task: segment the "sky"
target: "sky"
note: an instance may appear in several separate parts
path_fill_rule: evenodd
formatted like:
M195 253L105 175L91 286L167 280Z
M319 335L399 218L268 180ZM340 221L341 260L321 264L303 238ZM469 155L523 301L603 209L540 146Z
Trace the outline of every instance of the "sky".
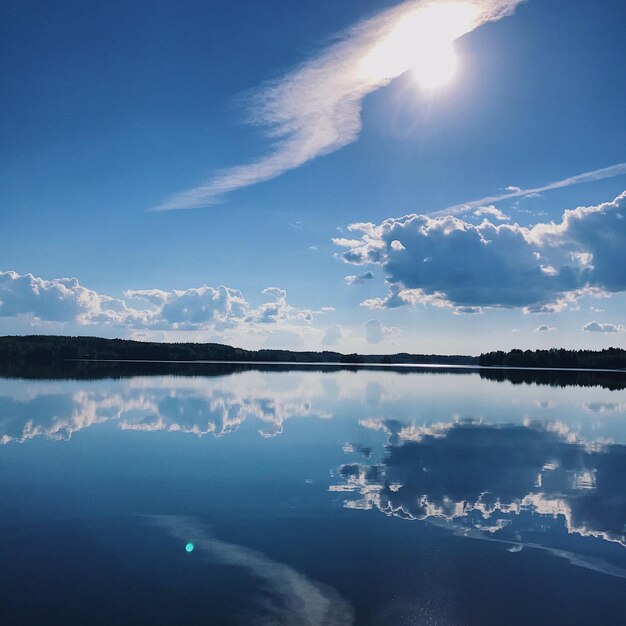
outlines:
M626 5L620 0L600 0L592 5L578 0L332 0L93 1L0 0L0 334L74 334L165 341L214 341L249 348L329 349L343 352L473 354L495 349L564 347L595 349L626 346L626 84L624 73Z

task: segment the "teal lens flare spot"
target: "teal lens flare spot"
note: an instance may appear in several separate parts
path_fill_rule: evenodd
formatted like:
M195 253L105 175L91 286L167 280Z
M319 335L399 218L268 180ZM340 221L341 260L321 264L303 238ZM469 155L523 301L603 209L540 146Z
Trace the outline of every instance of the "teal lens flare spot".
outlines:
M193 543L190 542L186 544L185 549L188 553L190 553L194 550L194 546L195 547Z

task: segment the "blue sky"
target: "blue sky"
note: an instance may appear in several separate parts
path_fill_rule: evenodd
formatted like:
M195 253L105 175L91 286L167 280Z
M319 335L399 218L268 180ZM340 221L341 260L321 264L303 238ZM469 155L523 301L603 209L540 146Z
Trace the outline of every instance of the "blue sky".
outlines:
M485 204L500 210L456 212L450 231L441 212L430 223L396 219L409 214L426 215L482 198L507 194L506 187L531 189L626 162L624 2L601 0L592 6L577 0L461 0L484 15L505 5L507 16L497 16L454 41L459 66L451 80L437 90L424 89L412 71L402 71L407 54L399 54L400 70L372 86L357 86L357 131L349 114L333 119L339 138L325 142L310 132L323 108L342 92L354 63L329 67L328 52L352 62L372 41L358 32L379 26L393 10L401 23L425 5L412 2L216 0L212 2L0 2L0 68L2 115L0 123L0 333L48 332L179 340L214 340L247 347L285 347L370 352L476 352L496 348L625 346L626 220L621 218L626 175L618 169L609 177ZM258 97L270 94L276 103L273 121L288 114L299 130L293 145L315 144L302 163L264 182L201 197L194 208L181 209L183 194L219 177L230 168L257 162L275 150L275 140L249 117L267 114ZM421 65L438 61L430 49L417 49ZM387 241L380 226L384 220L401 239ZM372 223L369 233L347 229L353 223ZM588 208L563 223L563 212L578 207ZM316 83L305 72L312 65L321 73ZM347 284L346 276L369 276Z

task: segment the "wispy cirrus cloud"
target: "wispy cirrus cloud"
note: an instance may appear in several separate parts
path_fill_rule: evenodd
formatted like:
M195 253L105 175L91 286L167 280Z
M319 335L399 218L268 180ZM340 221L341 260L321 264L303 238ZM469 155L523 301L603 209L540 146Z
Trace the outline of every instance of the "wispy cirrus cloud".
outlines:
M433 217L459 214L480 207L485 207L494 203L510 199L543 193L544 192L580 184L597 181L622 175L626 175L626 163L620 163L611 166L583 173L537 187L523 188L512 186L507 187L507 193L503 194L488 196L465 203L454 205L428 214Z
M266 129L272 142L270 154L251 162L219 171L204 184L167 198L152 210L190 209L215 204L226 193L272 179L315 158L335 151L355 141L361 129L360 111L363 98L411 69L417 58L428 58L442 45L451 45L454 40L490 21L497 20L512 13L521 0L409 0L358 23L340 35L335 42L278 80L265 84L252 96L250 122Z

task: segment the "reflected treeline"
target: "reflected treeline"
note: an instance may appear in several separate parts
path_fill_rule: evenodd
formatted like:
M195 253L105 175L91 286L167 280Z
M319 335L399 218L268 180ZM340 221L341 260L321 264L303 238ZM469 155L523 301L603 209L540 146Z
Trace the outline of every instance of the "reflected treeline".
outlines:
M486 369L482 368L478 370L481 378L501 382L509 382L515 384L529 384L546 385L557 387L577 386L582 387L600 387L611 390L619 390L626 389L626 372L618 372L551 370L511 369Z
M162 376L167 375L216 377L251 371L264 372L281 372L304 371L313 372L360 371L364 369L368 371L389 371L400 374L427 373L468 375L477 373L475 368L414 365L397 366L331 363L258 363L147 361L117 361L69 360L50 364L15 362L0 362L0 378L10 378L62 380L85 380L120 379L138 376Z
M371 371L384 371L407 375L420 374L443 374L463 376L479 374L481 378L501 382L521 383L565 387L569 386L600 387L611 390L626 389L626 372L560 371L502 369L481 369L470 367L391 366L330 364L282 363L225 363L134 361L102 361L77 360L57 362L53 365L40 363L0 362L0 377L9 378L61 380L84 380L121 379L139 376L161 376L165 375L219 377L250 371L273 372L307 371L312 372L360 371L364 369Z
M537 547L566 546L573 535L598 538L626 547L626 447L602 442L586 443L561 422L542 423L531 421L521 425L504 425L494 426L468 421L460 421L426 427L417 427L390 420L365 420L360 423L367 428L386 431L389 439L380 463L348 463L338 469L339 484L331 486L331 491L348 493L345 504L348 508L367 509L375 508L386 514L413 520L425 520L446 525L462 534L478 533L480 537L510 543L514 552L526 545Z
M16 362L12 363L4 362L0 363L0 377L39 380L87 380L120 379L142 376L198 376L213 377L226 376L252 370L261 371L287 371L294 370L294 366L268 365L262 365L256 366L243 363L206 363L123 361L100 361L77 360L73 361L59 361L53 365L49 364Z

